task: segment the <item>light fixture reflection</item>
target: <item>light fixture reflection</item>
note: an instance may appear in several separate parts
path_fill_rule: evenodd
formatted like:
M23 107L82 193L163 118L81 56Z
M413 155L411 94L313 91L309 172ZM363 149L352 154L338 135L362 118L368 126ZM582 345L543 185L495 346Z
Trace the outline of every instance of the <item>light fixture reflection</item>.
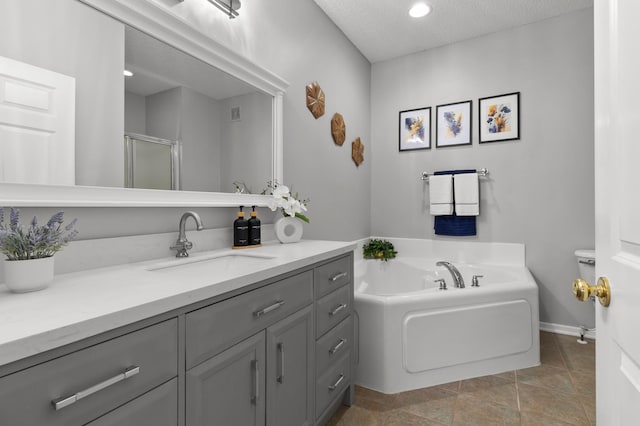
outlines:
M229 19L233 19L239 16L238 10L241 6L240 0L208 0L211 4L227 14L228 14Z
M131 77L133 76L133 72L130 71L125 69L123 72L123 75L126 77Z
M409 15L414 18L418 18L423 17L430 13L431 9L432 8L428 5L424 3L417 3L413 5L409 11Z

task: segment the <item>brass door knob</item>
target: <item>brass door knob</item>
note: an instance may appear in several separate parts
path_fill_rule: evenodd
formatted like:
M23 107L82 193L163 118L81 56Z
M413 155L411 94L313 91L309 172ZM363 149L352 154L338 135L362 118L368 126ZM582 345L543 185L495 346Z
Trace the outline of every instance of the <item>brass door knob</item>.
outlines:
M585 301L589 299L589 297L593 296L597 297L601 305L605 307L609 306L611 299L611 289L607 278L603 277L600 277L596 286L592 286L582 279L576 279L573 283L573 292L576 298L581 301Z

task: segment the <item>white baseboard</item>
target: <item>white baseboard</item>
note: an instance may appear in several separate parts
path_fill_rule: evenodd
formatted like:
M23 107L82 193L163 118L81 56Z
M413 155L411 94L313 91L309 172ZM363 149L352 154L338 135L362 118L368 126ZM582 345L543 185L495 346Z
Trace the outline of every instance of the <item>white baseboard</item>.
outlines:
M552 323L540 322L539 325L540 330L544 331L573 336L579 337L581 333L581 328L579 327L556 324ZM585 334L585 338L596 339L596 328L587 330Z

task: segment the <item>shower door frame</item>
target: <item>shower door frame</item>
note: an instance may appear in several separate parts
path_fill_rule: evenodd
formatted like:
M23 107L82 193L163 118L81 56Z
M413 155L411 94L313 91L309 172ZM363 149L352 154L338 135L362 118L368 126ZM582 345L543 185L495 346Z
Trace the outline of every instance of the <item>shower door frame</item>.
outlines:
M136 133L127 132L124 137L125 145L125 188L135 188L134 170L136 161L136 153L134 149L135 141L152 143L170 147L171 165L171 190L181 190L182 148L181 141L164 139Z

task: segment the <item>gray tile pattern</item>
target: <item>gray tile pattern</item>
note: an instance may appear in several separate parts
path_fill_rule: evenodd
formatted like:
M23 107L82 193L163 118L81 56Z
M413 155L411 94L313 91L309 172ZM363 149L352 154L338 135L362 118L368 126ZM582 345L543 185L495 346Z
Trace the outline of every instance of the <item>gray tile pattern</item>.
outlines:
M587 346L575 342L577 337L541 332L541 366L495 375L449 383L428 388L388 395L357 386L355 401L353 407L342 407L329 422L329 426L382 426L401 425L405 426L502 425L542 425L547 426L558 425L595 426L595 342L589 339Z

